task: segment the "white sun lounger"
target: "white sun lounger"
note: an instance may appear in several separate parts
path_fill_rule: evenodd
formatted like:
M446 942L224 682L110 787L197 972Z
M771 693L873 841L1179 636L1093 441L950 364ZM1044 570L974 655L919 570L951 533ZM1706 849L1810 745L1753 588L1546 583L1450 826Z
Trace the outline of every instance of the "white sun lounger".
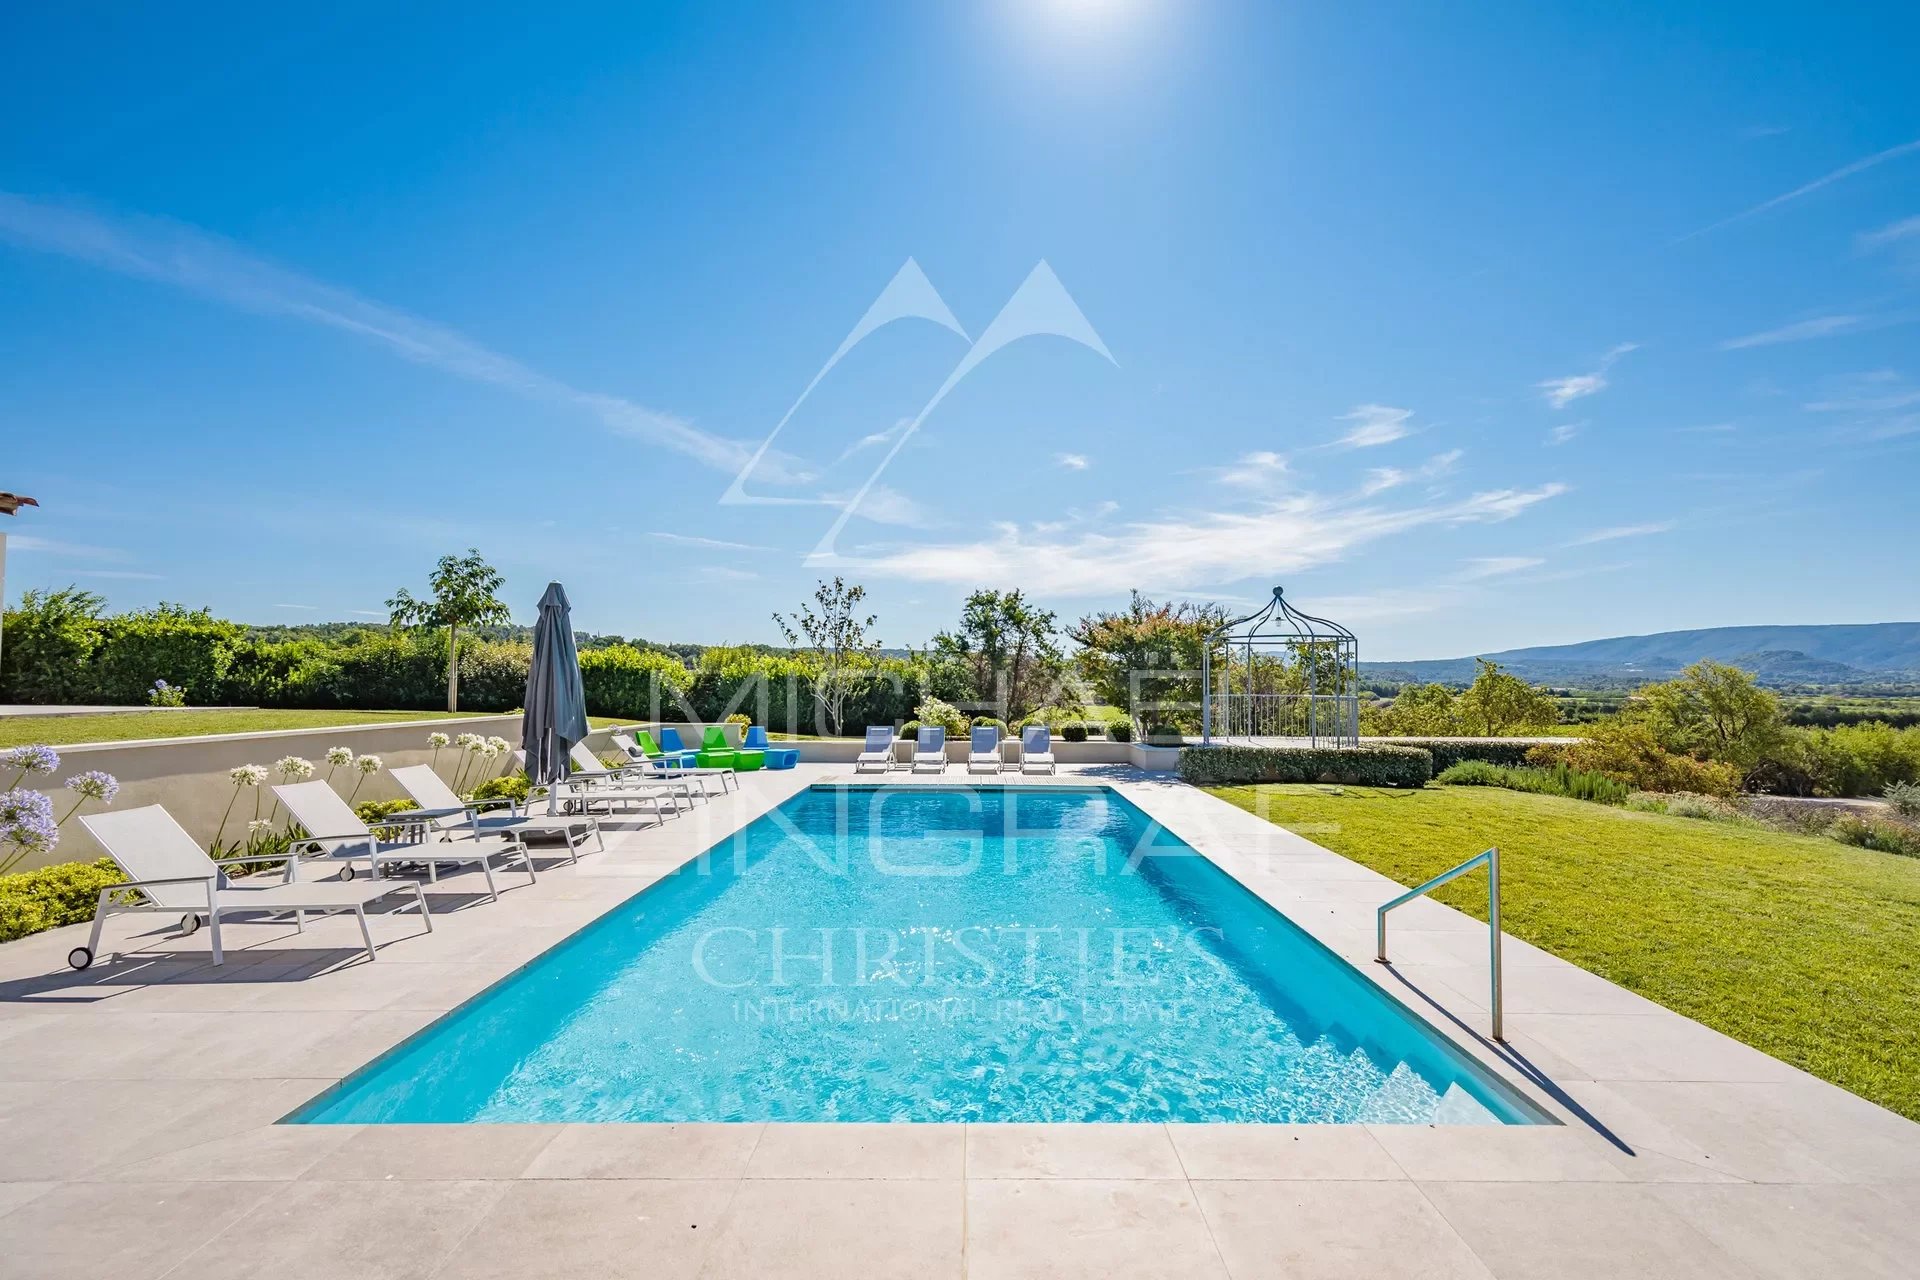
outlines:
M221 918L242 913L294 914L297 928L304 929L304 912L353 912L359 923L369 961L377 958L364 910L369 902L397 893L410 892L429 933L433 925L419 884L409 881L387 881L356 885L339 882L229 883L222 867L237 863L257 864L277 860L259 856L211 860L161 805L81 816L79 821L130 878L130 882L101 891L88 944L69 953L68 962L75 969L88 969L98 953L104 924L109 915L140 912L179 913L182 933L193 933L203 920L208 925L213 964L224 964ZM125 901L125 890L138 889L139 901Z
M1000 747L1000 730L992 726L976 726L971 730L969 755L967 761L967 772L999 772L1002 766Z
M436 882L440 865L479 866L485 878L491 899L497 902L498 892L493 873L495 859L519 861L531 880L538 880L534 866L523 842L509 830L478 837L464 833L457 837L408 842L381 841L326 781L276 785L272 791L307 834L293 843L295 848L316 847L323 856L343 863L342 878L351 876L354 863L364 862L376 878L388 867L410 864L425 864L429 880ZM300 864L289 862L290 873Z
M569 748L569 757L575 767L568 781L577 786L617 786L623 788L658 788L677 799L684 798L690 809L696 796L704 799L707 793L703 781L696 791L695 779L685 776L671 777L661 776L649 766L641 762L612 767L605 766L582 742L576 742Z
M1051 750L1050 729L1044 725L1034 725L1022 730L1020 772L1039 772L1056 773L1056 762Z
M629 807L644 802L655 807L649 811L657 825L665 821L659 807L664 800L676 816L680 813L680 800L686 784L663 781L654 782L639 779L623 780L626 771L597 769L592 771L575 771L570 778L552 789L554 801L567 813L590 813L594 804L604 805L610 814L616 807ZM547 794L546 785L535 783L529 793L529 805L537 797ZM526 766L524 751L515 751L514 760L523 771Z
M477 837L510 832L521 839L529 835L552 835L562 837L570 859L577 862L577 847L591 838L602 853L606 846L597 820L590 815L558 816L524 814L517 802L506 796L465 802L428 764L393 768L390 773L420 808L414 812L391 815L395 821L427 821L436 832L452 835L464 832Z
M912 772L944 772L947 762L945 747L945 728L940 726L921 726L917 732L917 740L912 762Z
M659 779L696 780L700 781L700 794L703 798L709 794L705 784L709 779L720 782L722 794L730 787L738 788L737 772L731 767L709 767L676 765L661 757L648 756L633 736L622 733L615 733L609 736L613 746L627 755L635 766L634 776Z
M894 767L894 732L891 726L867 726L864 749L855 761L855 773L863 772L874 769L884 772Z

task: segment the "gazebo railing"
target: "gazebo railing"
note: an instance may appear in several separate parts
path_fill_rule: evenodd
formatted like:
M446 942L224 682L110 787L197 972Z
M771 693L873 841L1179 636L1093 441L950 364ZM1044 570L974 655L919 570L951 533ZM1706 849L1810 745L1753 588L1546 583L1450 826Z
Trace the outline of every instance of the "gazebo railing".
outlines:
M1305 739L1311 741L1350 742L1358 738L1359 698L1353 695L1313 694L1246 694L1234 692L1214 692L1208 720L1212 736L1224 738L1260 738Z

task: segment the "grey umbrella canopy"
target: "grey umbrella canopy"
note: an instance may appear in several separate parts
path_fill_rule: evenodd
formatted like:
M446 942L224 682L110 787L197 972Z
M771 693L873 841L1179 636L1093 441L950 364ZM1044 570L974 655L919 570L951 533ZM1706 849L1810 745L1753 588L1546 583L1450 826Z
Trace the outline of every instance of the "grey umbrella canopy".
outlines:
M585 711L584 692L567 597L560 583L550 583L539 602L523 721L523 745L530 782L549 785L549 812L557 811L557 797L550 788L569 776L569 749L588 735L589 728Z

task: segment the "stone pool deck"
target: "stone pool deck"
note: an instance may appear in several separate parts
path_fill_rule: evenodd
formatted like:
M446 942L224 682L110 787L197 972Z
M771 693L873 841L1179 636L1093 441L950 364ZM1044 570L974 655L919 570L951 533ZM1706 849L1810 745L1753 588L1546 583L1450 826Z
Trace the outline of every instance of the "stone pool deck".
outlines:
M1486 926L1432 901L1396 913L1392 969L1372 963L1373 910L1399 888L1371 871L1178 782L1105 765L1065 771L1054 781L1113 785L1562 1121L1538 1127L1095 1125L756 1125L279 1126L288 1111L809 783L851 779L846 765L744 776L742 788L660 828L610 827L608 852L543 865L537 886L508 871L499 904L486 903L470 876L440 881L431 936L409 914L373 920L380 961L367 964L350 922L232 925L226 966L211 966L203 935L177 940L158 916L123 917L110 924L100 965L75 974L63 962L84 926L0 945L0 1277L191 1278L644 1276L1299 1277L1909 1276L1920 1253L1920 1128L1512 938L1506 942L1508 1047L1485 1042ZM966 782L958 766L939 779L892 774L888 782Z

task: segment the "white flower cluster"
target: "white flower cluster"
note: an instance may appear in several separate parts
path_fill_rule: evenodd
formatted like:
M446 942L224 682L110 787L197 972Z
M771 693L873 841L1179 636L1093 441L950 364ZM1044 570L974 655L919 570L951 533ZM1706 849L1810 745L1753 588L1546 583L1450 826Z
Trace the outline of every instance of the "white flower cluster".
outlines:
M362 775L369 775L380 771L384 765L380 756L372 754L362 754L353 759L352 764Z
M246 764L230 770L229 777L237 787L257 787L268 779L269 772L266 767L255 764Z
M277 760L274 765L275 771L287 782L297 782L311 779L316 769L312 762L300 757L290 755Z
M338 746L328 749L325 759L328 766L341 767L351 764L354 758L354 754L350 747Z
M430 734L428 740L429 746L436 750L447 747L451 740L446 733L437 731Z

